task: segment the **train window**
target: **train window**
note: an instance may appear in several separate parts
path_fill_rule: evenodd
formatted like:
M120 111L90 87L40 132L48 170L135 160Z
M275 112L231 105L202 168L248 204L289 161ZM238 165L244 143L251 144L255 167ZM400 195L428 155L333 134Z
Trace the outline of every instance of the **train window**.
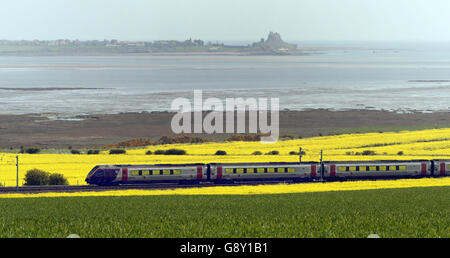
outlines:
M147 176L145 175L149 175L149 171L147 170L143 170L142 173L142 175Z
M288 168L288 172L292 173L295 172L295 168Z
M263 168L257 168L257 173L265 173L265 169Z
M95 171L99 168L99 166L95 166L88 174L88 176L89 176L93 175Z
M399 169L402 170L406 170L407 168L407 166L400 166Z
M247 168L247 173L255 173L255 169L253 168Z
M166 175L170 175L171 173L171 171L169 170L163 170L163 174Z
M132 172L131 170L131 175L134 176L138 176L139 175L139 171L135 170L133 170Z
M338 167L338 171L340 172L344 172L347 171L346 167Z
M369 171L377 171L377 167L375 166L370 166L369 169Z
M386 171L386 166L380 166L380 171Z
M279 172L286 173L287 173L287 170L289 169L285 168L279 168L282 170Z
M450 171L450 163L447 167L447 169L449 169Z
M225 169L226 173L230 173L229 174L233 173L233 169L232 168L229 168Z
M393 171L397 170L398 166L390 166L389 170L392 171Z
M236 173L240 174L244 173L244 169L242 168L237 168L236 171Z
M357 168L359 168L359 171L367 171L367 168L369 167L363 166Z
M352 171L356 171L356 167L350 167L349 170Z
M273 168L268 168L268 173L274 173L275 171L275 169Z
M173 174L176 175L180 175L181 174L181 170L173 170Z

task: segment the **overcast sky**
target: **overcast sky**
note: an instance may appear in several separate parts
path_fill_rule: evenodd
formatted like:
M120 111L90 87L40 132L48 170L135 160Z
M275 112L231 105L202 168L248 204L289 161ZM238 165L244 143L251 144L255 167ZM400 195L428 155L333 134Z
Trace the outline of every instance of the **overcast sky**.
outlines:
M92 39L147 40L199 38L207 40L234 40L239 41L256 40L267 35L269 31L279 32L285 40L450 40L450 1L446 0L0 0L0 39L57 39L62 38L86 40Z

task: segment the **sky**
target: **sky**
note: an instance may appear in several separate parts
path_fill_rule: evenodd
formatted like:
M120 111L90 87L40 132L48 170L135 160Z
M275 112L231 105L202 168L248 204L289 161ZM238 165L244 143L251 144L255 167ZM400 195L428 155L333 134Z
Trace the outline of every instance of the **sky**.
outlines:
M188 38L208 40L255 41L267 36L270 31L279 32L284 40L299 41L311 40L316 41L362 41L377 40L396 41L415 40L450 41L450 1L446 0L0 0L0 39L22 40L43 39L79 39L155 40L170 39L183 40Z

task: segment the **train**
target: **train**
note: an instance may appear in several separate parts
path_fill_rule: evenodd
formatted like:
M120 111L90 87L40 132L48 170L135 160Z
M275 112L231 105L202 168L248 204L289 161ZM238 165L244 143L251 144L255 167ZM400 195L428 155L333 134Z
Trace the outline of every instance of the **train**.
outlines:
M231 183L250 181L288 181L295 182L348 180L353 179L372 179L438 177L450 175L450 160L380 160L376 161L335 161L290 163L286 162L266 163L215 163L205 164L201 163L185 164L128 165L97 165L87 175L86 182L91 185L99 185L103 186L127 184L168 183L191 184L204 182L219 183Z

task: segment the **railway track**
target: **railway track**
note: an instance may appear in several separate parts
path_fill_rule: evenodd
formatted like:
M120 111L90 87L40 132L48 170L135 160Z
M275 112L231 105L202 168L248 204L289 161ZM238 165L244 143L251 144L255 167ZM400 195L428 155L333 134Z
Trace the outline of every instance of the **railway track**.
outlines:
M211 187L222 186L228 186L251 185L276 184L285 183L289 183L290 182L274 181L267 181L265 182L241 182L233 184L216 184L212 183L190 184L166 183L140 184L134 184L111 186L96 186L92 185L72 186L23 186L18 188L16 187L0 187L0 194L5 193L35 193L58 192L69 192L67 193L76 192L103 191L126 190L153 190L151 189L160 190L187 188Z
M190 184L168 183L137 184L130 184L111 186L82 185L80 186L35 186L9 187L0 187L0 194L13 193L25 193L30 194L34 193L63 192L71 193L75 192L104 191L127 190L162 190L186 188L202 188L206 187L229 186L256 185L269 185L285 183L288 184L296 183L294 184L303 183L307 184L333 182L334 181L321 181L321 180L297 182L289 181L284 181L243 181L241 182L237 181L233 183L218 183L206 182ZM363 179L359 178L340 180L335 180L339 182L346 181L377 181L396 180L408 178L411 179L411 177L399 177L397 178L379 178Z

